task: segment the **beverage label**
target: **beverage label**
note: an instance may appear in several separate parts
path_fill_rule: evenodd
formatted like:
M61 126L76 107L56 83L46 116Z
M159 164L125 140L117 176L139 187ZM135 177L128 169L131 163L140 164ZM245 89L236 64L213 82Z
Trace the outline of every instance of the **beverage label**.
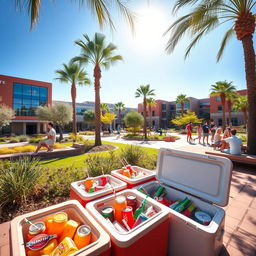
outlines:
M54 235L41 234L37 235L30 240L30 241L26 243L26 247L27 247L32 250L39 250L46 246L48 242L52 239L56 238L57 236L56 234Z

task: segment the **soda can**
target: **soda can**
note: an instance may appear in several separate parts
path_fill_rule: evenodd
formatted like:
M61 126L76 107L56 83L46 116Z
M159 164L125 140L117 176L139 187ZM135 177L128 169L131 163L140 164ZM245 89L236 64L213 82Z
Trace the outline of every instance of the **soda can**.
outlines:
M103 217L110 220L112 223L114 220L114 211L113 207L109 206L105 207L104 207L101 212Z
M141 213L136 220L132 228L134 228L144 222L149 218L146 216L142 213Z
M137 200L136 196L130 195L129 194L126 198L127 202L127 206L133 207L132 208L134 213L135 209L136 211L137 205Z
M195 213L195 218L197 222L203 225L209 225L212 219L210 215L207 213L200 211L199 211Z
M27 236L27 239L28 241L31 240L32 237L37 235L41 233L46 233L45 230L46 232L46 227L44 222L35 222L34 225L30 225L29 228L29 232Z
M159 197L164 193L165 189L165 188L161 186L160 185L154 194L155 195L152 197L156 198L154 197Z
M98 181L98 185L101 186L105 186L107 183L107 177L106 176L102 176L100 177L99 177Z
M77 248L80 249L90 244L92 233L91 235L91 230L90 226L86 225L81 225L77 230L74 238L74 242Z
M134 224L133 209L132 207L128 206L122 210L122 219L126 221L127 225L131 228L132 228Z

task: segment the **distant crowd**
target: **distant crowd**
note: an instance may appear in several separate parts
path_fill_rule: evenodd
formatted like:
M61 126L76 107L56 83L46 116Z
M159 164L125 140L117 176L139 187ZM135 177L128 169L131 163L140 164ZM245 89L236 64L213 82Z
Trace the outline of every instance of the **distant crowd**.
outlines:
M225 153L228 153L234 155L241 155L241 151L242 143L241 139L236 136L237 131L235 130L237 129L232 129L228 126L225 130L222 135L222 128L217 127L214 121L211 121L210 124L207 121L203 124L199 124L196 126L197 132L197 138L193 138L192 135L193 125L191 122L186 125L187 138L187 142L191 143L196 141L197 139L200 145L201 144L205 145L205 143L212 146L216 149L221 151ZM209 142L210 139L211 145Z

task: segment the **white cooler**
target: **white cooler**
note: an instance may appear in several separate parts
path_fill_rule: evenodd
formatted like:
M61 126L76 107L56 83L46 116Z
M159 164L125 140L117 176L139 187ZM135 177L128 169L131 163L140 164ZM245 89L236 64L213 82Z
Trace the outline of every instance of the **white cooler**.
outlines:
M185 256L189 255L204 256L212 256L219 255L223 244L223 240L225 216L225 211L217 206L226 206L228 203L232 170L232 162L226 158L186 152L182 151L167 149L160 149L158 159L156 174L157 181L151 181L135 188L144 187L149 194L154 192L160 185L164 187L167 194L165 198L169 200L181 200L187 197L202 211L206 212L211 215L212 220L207 227L182 214L177 212L166 206L166 209L169 209L170 217L169 244L168 255L173 256Z

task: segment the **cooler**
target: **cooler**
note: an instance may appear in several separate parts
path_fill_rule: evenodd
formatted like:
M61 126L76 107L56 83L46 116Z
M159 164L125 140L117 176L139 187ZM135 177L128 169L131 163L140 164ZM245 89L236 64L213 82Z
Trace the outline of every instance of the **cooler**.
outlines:
M15 218L11 221L11 238L12 256L25 256L25 237L27 236L29 224L25 223L25 218L32 222L40 221L44 221L54 214L63 211L67 213L70 218L82 224L86 224L91 227L92 235L92 240L90 244L71 255L92 256L98 255L103 256L110 256L110 237L81 205L75 200L71 200L63 203L48 207L43 209L19 216Z
M75 199L77 200L85 207L86 204L91 201L110 194L114 192L113 191L113 187L116 192L123 190L127 188L127 184L124 182L110 175L100 175L102 176L94 177L94 179L99 179L104 176L107 177L107 181L112 185L112 187L104 189L90 193L86 192L85 189L82 188L81 184L83 184L85 180L78 181L71 183L70 194L70 199Z
M143 187L149 194L153 193L160 185L164 187L166 191L165 199L170 200L181 200L187 197L202 211L207 213L213 218L208 226L203 225L192 219L168 207L163 205L169 211L170 215L169 246L168 255L173 256L195 255L200 256L214 256L219 255L222 247L223 241L225 214L224 210L217 206L225 206L228 204L230 185L232 170L232 164L229 159L222 157L218 157L175 150L167 149L160 149L158 157L158 161L156 175L158 181L152 181L137 187L138 188Z
M121 174L122 169L111 171L111 175L112 175L123 181L127 183L127 188L132 188L136 186L152 180L155 180L155 173L156 172L152 171L136 166L132 166L133 169L137 171L138 171L142 170L145 174L145 176L141 177L133 178L129 178Z
M116 256L116 255L121 256L138 256L145 255L149 256L162 255L167 255L168 239L169 221L168 210L160 204L149 197L145 208L152 206L156 209L157 213L153 216L147 220L131 230L124 233L121 233L114 228L101 214L101 209L107 206L113 206L115 196L111 195L97 200L89 203L86 206L86 208L94 217L111 237L111 255ZM136 196L137 200L137 205L141 204L141 203L146 197L140 193L135 190L128 189L121 192L117 193L117 196L123 195L124 196L131 195Z

